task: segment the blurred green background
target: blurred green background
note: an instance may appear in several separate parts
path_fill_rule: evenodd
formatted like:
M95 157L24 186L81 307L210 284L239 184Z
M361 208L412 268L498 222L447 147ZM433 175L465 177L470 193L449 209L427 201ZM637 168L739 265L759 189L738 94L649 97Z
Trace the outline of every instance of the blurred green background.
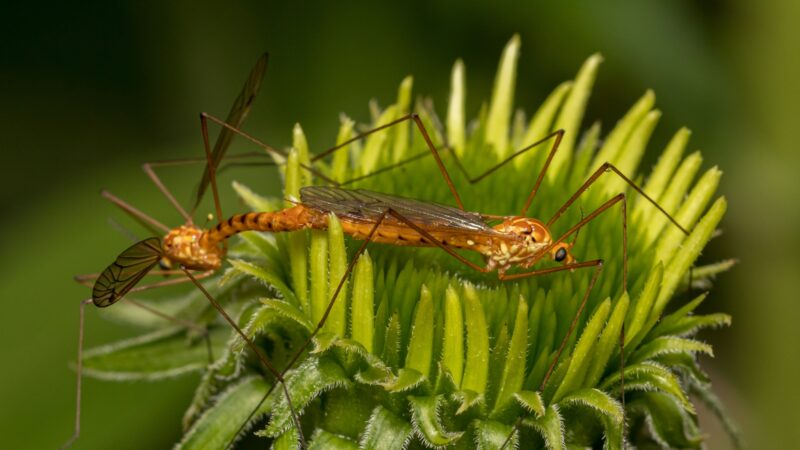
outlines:
M703 150L706 168L718 164L725 173L721 189L731 203L722 236L714 240L703 257L708 261L737 256L742 262L719 280L705 309L733 314L734 327L700 335L714 344L717 358L705 360L717 390L742 427L751 448L788 448L798 441L800 304L797 300L798 197L800 41L795 23L800 14L798 2L684 1L663 2L568 2L553 7L520 2L490 5L471 1L340 2L314 5L261 2L156 2L8 3L3 8L4 25L0 30L0 147L2 151L0 246L0 349L0 427L4 448L55 448L73 432L74 374L67 365L75 356L78 302L89 295L70 276L102 269L129 240L109 223L108 217L131 223L96 194L105 187L172 226L181 221L139 169L140 162L202 154L197 115L201 110L224 116L252 63L264 49L272 53L267 78L246 129L272 145L287 146L294 122L303 124L313 150L320 151L334 142L340 111L362 121L369 119L368 100L375 97L383 105L393 101L398 83L407 73L415 76L414 92L432 96L440 114L445 112L451 65L460 56L467 66L468 110L474 115L488 95L501 49L514 32L523 38L516 103L531 113L558 82L572 77L585 58L597 50L605 56L584 126L599 119L607 131L646 88L654 88L664 114L649 150L650 162L680 125L693 129L691 148ZM169 448L180 434L180 418L198 376L157 383L85 382L83 435L75 448ZM87 315L87 341L91 347L131 333L102 319L90 308ZM161 172L186 202L198 170L177 169ZM242 171L236 174L261 191L275 192L274 172ZM713 449L729 447L718 424L701 416ZM242 206L226 201L228 213Z

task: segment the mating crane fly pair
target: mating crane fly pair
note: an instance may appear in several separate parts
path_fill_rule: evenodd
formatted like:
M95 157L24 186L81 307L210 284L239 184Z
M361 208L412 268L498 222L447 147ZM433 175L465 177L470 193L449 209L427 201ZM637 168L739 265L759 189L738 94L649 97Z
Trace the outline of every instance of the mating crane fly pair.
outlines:
M81 302L79 336L76 422L74 435L64 446L70 445L80 434L81 367L83 340L83 306L91 302L100 307L110 306L131 293L159 286L189 281L196 285L223 317L242 338L277 381L269 390L280 384L291 412L301 445L305 446L298 415L293 407L284 375L297 361L325 322L356 261L370 242L403 246L438 247L472 269L485 273L496 271L500 280L511 280L583 268L595 268L576 314L539 388L544 389L567 343L601 271L602 260L577 261L571 253L573 242L566 241L583 226L617 203L622 207L623 289L627 287L627 206L624 192L612 197L557 238L549 232L552 225L603 173L614 173L661 212L684 233L689 234L676 220L626 176L609 163L602 164L547 222L525 216L559 147L564 131L558 130L518 151L476 177L470 177L456 159L469 182L476 183L520 155L552 140L549 152L519 216L500 216L467 211L436 148L419 115L410 114L356 136L312 158L312 163L367 136L406 121L413 121L429 149L394 166L429 155L433 157L457 205L453 207L376 192L346 189L307 164L300 166L331 185L305 187L300 190L301 198L291 207L276 212L253 212L235 215L224 221L217 190L216 175L234 135L239 135L261 147L271 156L285 159L286 155L239 130L259 89L268 62L266 53L257 61L225 122L207 114L201 114L201 126L206 157L195 161L148 163L143 166L145 172L187 221L184 225L170 229L109 193L103 195L152 230L165 232L164 240L154 237L140 241L124 251L99 275L78 278L85 283L96 276L91 299ZM277 232L327 228L330 214L335 214L345 233L363 242L351 259L319 323L285 368L278 370L199 282L219 269L225 256L227 239L243 231ZM192 211L198 206L207 186L211 186L219 223L208 231L198 227L156 175L153 167L203 161L206 166ZM147 274L184 275L144 286L135 287ZM213 149L209 147L208 120L223 127ZM475 251L485 257L485 266L478 265L458 253L456 249ZM561 265L507 274L511 268L530 269L544 259L551 259ZM150 310L179 324L187 322ZM390 169L386 167L366 176ZM163 270L152 270L158 264Z

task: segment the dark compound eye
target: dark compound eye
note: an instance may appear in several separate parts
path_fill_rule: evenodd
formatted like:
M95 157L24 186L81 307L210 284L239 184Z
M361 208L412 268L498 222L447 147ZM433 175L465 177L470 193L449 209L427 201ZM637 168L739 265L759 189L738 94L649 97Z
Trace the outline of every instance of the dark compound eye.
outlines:
M567 251L562 247L557 250L555 257L555 261L559 262L563 261L566 257L567 255Z

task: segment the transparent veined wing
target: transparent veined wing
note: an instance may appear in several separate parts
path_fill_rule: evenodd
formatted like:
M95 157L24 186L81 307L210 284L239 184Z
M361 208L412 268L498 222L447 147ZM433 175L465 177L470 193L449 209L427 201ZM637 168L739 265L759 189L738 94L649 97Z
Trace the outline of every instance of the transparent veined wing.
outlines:
M375 222L389 207L415 224L430 231L446 231L463 233L496 234L497 232L487 225L480 214L461 210L457 208L445 205L359 189L353 190L329 186L311 186L300 189L301 202L309 207L328 212L332 212L341 218L366 223ZM384 223L391 224L398 224L399 220L388 215Z
M160 238L152 237L139 242L124 250L100 275L94 285L92 293L92 302L99 307L109 306L116 302L132 289L159 261L162 255Z
M266 53L260 57L251 71L243 87L235 101L225 121L228 124L235 128L239 129L246 118L251 108L260 87L267 65L269 55ZM214 164L214 167L218 167L232 141L235 133L229 129L223 127L220 132L213 148L211 158ZM206 166L198 188L194 208L198 206L210 182L210 168Z

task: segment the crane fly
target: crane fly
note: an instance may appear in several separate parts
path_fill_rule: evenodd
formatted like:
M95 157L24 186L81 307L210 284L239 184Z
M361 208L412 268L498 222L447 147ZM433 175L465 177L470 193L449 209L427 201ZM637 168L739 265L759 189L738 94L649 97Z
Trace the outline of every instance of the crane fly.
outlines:
M331 185L303 187L294 205L278 211L237 214L209 229L197 226L160 181L147 163L144 168L146 173L187 220L183 225L170 229L109 194L107 198L153 230L165 233L164 238L153 237L140 241L122 252L95 280L91 299L81 303L78 372L78 400L76 430L71 442L79 434L80 400L80 367L83 332L83 305L90 302L99 307L110 306L132 292L174 282L191 281L244 340L275 379L262 401L280 384L291 412L301 446L305 445L299 418L292 405L285 377L323 326L356 262L371 242L399 246L439 248L472 269L483 273L496 272L499 280L511 280L585 268L594 268L593 274L570 326L547 370L539 388L543 391L568 342L601 271L603 259L578 261L571 252L578 230L616 204L621 205L623 258L622 279L623 289L627 288L627 197L623 191L603 203L558 237L551 233L551 227L574 202L605 173L614 173L662 213L684 233L689 234L674 218L615 166L607 162L599 166L547 222L526 216L563 137L565 130L557 130L516 152L476 177L470 177L453 151L449 154L470 183L477 183L517 157L551 140L552 145L520 215L495 215L467 211L419 114L409 114L360 134L311 158L314 162L372 134L406 121L413 121L427 146L427 151L367 175L382 173L428 155L433 157L457 207L359 189L354 190L341 187L351 181L337 183L307 164L300 166ZM277 233L309 229L322 230L327 229L331 213L337 217L345 233L362 242L333 293L319 322L282 371L278 371L197 280L221 269L227 249L227 240L238 233L252 231ZM287 156L239 129L250 107L266 63L266 57L254 69L227 120L223 121L205 113L200 116L206 153L206 167L192 211L196 208L205 189L211 185L218 219L223 217L216 184L216 175L231 140L237 134L261 147L270 155ZM142 287L135 286L159 264L164 274L183 274L187 279L166 281ZM223 128L213 151L209 148L207 121L216 123ZM481 266L462 256L457 250L473 251L483 256L486 265ZM561 265L542 268L534 267L546 258ZM620 366L624 369L624 347L620 339ZM523 271L507 273L515 267ZM511 442L512 432L504 446Z
M169 256L176 256L164 252L165 248L156 236L139 242L126 249L100 274L75 277L84 285L94 278L91 298L80 303L78 347L76 402L76 419L73 435L61 447L69 447L80 435L80 419L84 318L84 305L91 303L98 307L107 307L123 299L127 294L156 287L190 281L197 286L219 313L244 340L254 352L260 361L284 388L287 400L297 424L299 423L282 377L269 361L198 281L209 276L220 264L225 247L212 251L203 262L188 263L175 270L171 265ZM260 87L267 65L269 55L265 53L257 60L224 123L229 126L222 128L212 151L209 145L208 128L208 114L201 113L201 127L206 157L199 161L208 164L198 187L196 199L191 211L197 208L207 187L211 185L218 217L223 217L215 178L217 168L238 129L247 117ZM185 247L186 239L193 239L189 230L196 229L190 213L186 212L154 171L154 167L196 162L189 160L145 163L142 168L155 185L185 219L187 223L175 230L188 230L173 237L177 246ZM171 231L168 227L104 190L102 195L154 233ZM136 286L159 262L164 269L158 272L165 275L184 274L186 279L173 279L138 287ZM132 303L168 320L194 328L205 329L191 322L168 315L129 299ZM206 332L210 361L212 357L210 341ZM281 154L274 149L268 147L268 152ZM175 261L182 263L179 253ZM191 274L197 270L203 270L200 274Z

